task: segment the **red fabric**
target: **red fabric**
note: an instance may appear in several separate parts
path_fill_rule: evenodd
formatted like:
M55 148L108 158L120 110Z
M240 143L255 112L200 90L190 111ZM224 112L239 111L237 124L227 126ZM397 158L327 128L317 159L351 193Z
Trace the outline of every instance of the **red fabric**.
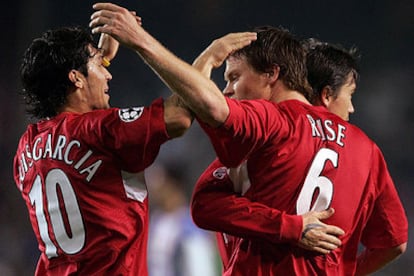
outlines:
M112 275L147 275L146 259L148 228L148 203L146 185L130 187L130 183L138 183L134 174L143 170L153 162L158 153L161 144L169 139L165 128L162 99L158 99L150 106L143 109L131 110L129 119L136 118L128 122L121 120L120 115L126 113L116 108L96 111L84 114L63 113L49 120L42 121L29 126L21 138L14 161L14 177L28 208L31 222L38 241L41 254L36 275ZM125 172L130 173L128 180L125 176ZM50 251L45 252L46 244ZM46 232L41 235L42 229Z
M320 107L315 107L293 100L277 104L262 100L238 101L227 99L231 112L224 125L218 128L211 128L201 123L211 140L221 163L214 162L199 179L193 195L192 214L195 222L202 228L225 233L239 237L238 241L220 251L226 258L224 275L353 275L358 247L360 239L368 247L384 248L397 246L408 240L408 226L406 216L380 150L361 130ZM309 211L315 204L315 198L327 200L323 208L334 207L335 214L324 222L342 227L346 233L342 238L342 246L328 255L324 256L305 251L295 246L302 230L301 219L296 215L301 210ZM228 176L218 180L212 172L217 166L236 167L246 161L250 185L242 197L232 191ZM298 197L304 194L305 186L315 193L309 197ZM331 192L325 187L332 187Z

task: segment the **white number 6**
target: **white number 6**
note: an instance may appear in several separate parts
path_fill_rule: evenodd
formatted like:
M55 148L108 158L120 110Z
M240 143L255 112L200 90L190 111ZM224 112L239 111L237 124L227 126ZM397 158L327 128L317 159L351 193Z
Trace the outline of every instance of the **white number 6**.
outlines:
M327 209L329 206L333 196L333 184L331 180L324 176L320 175L324 167L327 160L330 160L336 169L338 162L338 153L330 149L322 148L316 155L312 163L303 185L303 186L298 198L296 208L297 214L300 215L310 211L321 211ZM319 193L313 205L313 207L311 206L313 197L316 189L319 189Z

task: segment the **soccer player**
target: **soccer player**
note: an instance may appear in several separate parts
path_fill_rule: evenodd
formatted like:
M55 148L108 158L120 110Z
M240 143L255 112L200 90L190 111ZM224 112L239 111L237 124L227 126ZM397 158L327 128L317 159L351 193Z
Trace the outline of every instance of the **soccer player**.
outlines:
M312 93L311 98L313 104L324 105L327 109L341 117L346 121L349 117L349 113L353 113L352 94L355 92L358 75L357 62L354 48L350 52L338 46L329 45L313 39L304 41L308 54L307 62L308 78L311 76ZM232 198L226 197L229 193L233 193L235 182L240 184L248 180L245 166L241 166L237 168L225 168L217 158L209 166L206 170L200 177L194 189L193 196L193 201L207 202L214 199L215 204L212 207L225 205ZM244 33L231 33L218 39L214 40L204 52L198 56L192 65L210 79L212 69L221 66L230 53L240 49L237 48L239 42L244 39ZM218 246L223 264L226 269L228 261L233 253L233 248L238 238L226 233L216 233ZM206 217L199 220L207 220L210 215L208 211L204 209L204 212L195 214L199 217L204 216ZM231 91L225 90L224 95L230 97L238 96ZM221 195L225 203L219 201ZM248 215L244 220L248 220L252 217ZM267 228L261 232L267 233Z
M355 91L358 72L356 49L345 50L342 46L319 42L312 38L304 42L307 49L307 61L308 77L313 93L311 97L313 104L325 106L328 110L339 116L344 120L349 120L349 114L354 112L352 97ZM214 202L214 204L203 206L203 212L195 212L199 220L208 220L215 208L220 208L237 199L238 195L234 193L234 182L249 181L246 177L246 170L244 166L236 170L233 168L229 169L223 166L217 158L209 166L200 177L195 187L193 195L193 201L206 202ZM209 77L213 68L221 66L227 56L234 50L232 46L241 39L235 34L229 34L212 42L210 46L195 60L194 65L207 76ZM362 275L376 271L397 257L404 250L405 244L378 249L367 247L360 255L357 261L356 275ZM226 233L216 233L218 246L224 269L225 271L233 254L243 238L233 236ZM245 218L241 217L243 212L233 207L234 213L242 220L248 221L253 217L247 213ZM253 203L249 208L256 214L268 211L272 208L266 209L262 207L255 210ZM250 226L259 233L263 233L264 239L270 230L265 228L259 229L254 225ZM247 205L240 205L242 209ZM272 226L270 220L269 224L262 224Z
M109 36L101 40L103 50L97 48L89 31L74 27L65 27L48 31L34 40L25 52L21 68L21 75L28 112L41 120L29 126L20 139L14 161L14 179L28 207L30 219L41 253L35 275L147 275L148 195L142 171L153 162L159 151L160 146L171 138L182 135L191 124L191 116L175 95L165 100L156 98L149 107L111 108L109 104L109 82L112 76L106 67L116 51L118 44L113 44ZM137 18L131 14L137 24Z
M93 33L106 33L135 50L170 88L181 96L186 103L195 113L200 123L210 138L220 161L227 167L237 167L247 160L247 170L250 183L240 186L241 200L218 208L206 223L195 218L196 223L210 230L226 232L222 226L232 222L232 235L243 237L247 233L251 238L243 240L238 246L229 266L223 275L353 275L356 269L356 257L359 241L363 239L374 248L399 245L404 250L408 232L407 219L379 148L361 130L321 107L312 106L307 99L311 95L306 80L305 52L300 42L287 31L280 28L266 28L257 30L257 41L231 54L226 61L226 78L228 82L225 91L233 92L242 101L225 97L214 83L188 64L176 57L135 22L126 9L110 3L98 3L93 6L97 11L92 15L90 24ZM253 201L256 208L274 208L263 216L246 207L240 209L253 217L250 221L240 220L238 216L232 216L231 208L239 208L244 202ZM253 222L259 230L265 227L261 223L273 222L265 228L272 229L266 236L267 240L245 225ZM202 211L210 202L199 202L198 212ZM324 214L329 225L323 224L319 219L319 214ZM338 247L335 237L340 237L342 244ZM336 215L330 216L334 208Z
M307 53L306 64L308 72L308 80L312 88L312 93L310 101L315 105L325 106L328 110L342 118L343 120L348 121L350 116L355 110L352 101L352 97L356 89L356 83L359 77L358 59L357 48L346 49L342 46L319 41L313 38L302 41L303 45Z

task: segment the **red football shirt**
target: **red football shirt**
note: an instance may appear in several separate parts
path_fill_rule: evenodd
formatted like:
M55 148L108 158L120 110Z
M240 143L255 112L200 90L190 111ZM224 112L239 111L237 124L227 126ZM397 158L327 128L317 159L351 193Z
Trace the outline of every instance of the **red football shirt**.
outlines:
M200 227L241 237L231 248L232 252L224 275L353 275L359 242L370 248L383 248L396 246L407 241L408 229L406 216L380 150L360 129L342 120L322 107L314 107L295 100L285 101L279 104L263 100L241 101L227 99L230 110L230 115L222 127L214 128L201 124L209 136L220 160L226 167L237 167L246 160L249 182L242 190L242 196L227 192L229 185L221 181L213 181L214 185L201 185L204 189L195 192L193 199L193 217ZM336 212L326 223L336 225L345 230L341 247L327 255L319 255L294 246L300 238L303 220L297 215L312 210L322 210L332 206Z
M163 117L163 99L157 99L148 107L120 109L116 108L95 111L84 114L62 113L53 118L30 125L20 139L14 162L14 177L28 208L31 223L38 241L41 254L35 275L98 275L147 275L148 200L145 183L139 174L153 162L159 151L160 145L169 139L167 134Z
M234 185L228 174L228 168L224 167L222 163L216 158L209 166L198 179L193 191L192 204L205 204L205 207L210 209L203 209L208 213L208 217L218 207L228 210L235 203L237 196L234 192ZM223 269L226 270L230 260L237 245L239 238L226 233L216 232L217 246L222 261ZM214 202L218 200L219 204L210 204L210 202ZM248 216L246 220L250 219ZM218 215L221 215L219 211ZM239 206L239 204L234 206Z

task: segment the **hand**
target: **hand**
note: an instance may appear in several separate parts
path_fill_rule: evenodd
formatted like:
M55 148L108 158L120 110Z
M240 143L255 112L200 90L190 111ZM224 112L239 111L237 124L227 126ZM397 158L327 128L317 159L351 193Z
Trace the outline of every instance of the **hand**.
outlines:
M92 29L92 33L103 33L111 36L126 46L132 48L137 45L139 45L140 39L140 35L143 30L141 26L142 24L141 18L133 11L130 11L122 7L109 3L98 3L93 5L93 7L96 11L91 16L91 20L89 25Z
M220 67L230 54L248 45L253 41L257 39L257 34L253 32L241 32L239 33L231 33L213 41L196 59L193 63L193 67L197 68L201 72L209 77L212 69Z
M111 61L116 55L118 51L119 47L119 42L111 36L107 34L103 33L102 33L99 40L98 44L98 48L103 50L103 56L109 61ZM140 17L135 14L137 13L133 11L129 11L136 19L139 25L142 25L142 20Z
M303 221L303 230L301 239L299 242L298 246L305 249L318 252L324 254L329 253L337 248L341 245L341 241L338 237L344 234L344 232L341 228L331 225L324 224L320 220L326 219L330 217L334 214L334 209L330 207L330 209L318 212L314 211L309 212L302 215Z
M116 55L118 51L119 47L119 42L110 36L110 35L102 33L99 40L98 44L98 48L102 50L102 53L105 58L109 61L111 61Z

